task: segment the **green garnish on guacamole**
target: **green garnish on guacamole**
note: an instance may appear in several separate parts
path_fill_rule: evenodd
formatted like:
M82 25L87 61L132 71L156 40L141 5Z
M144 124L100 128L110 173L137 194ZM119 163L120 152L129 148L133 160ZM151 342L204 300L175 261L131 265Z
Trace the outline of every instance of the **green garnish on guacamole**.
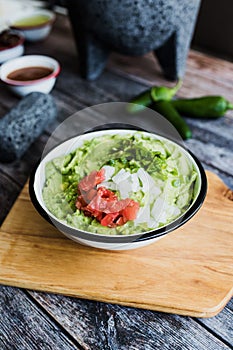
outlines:
M127 235L135 233L142 233L168 224L183 214L192 203L196 195L196 185L197 173L191 161L179 146L173 143L162 139L155 139L142 132L122 135L118 134L100 136L83 142L83 145L72 152L66 155L53 159L46 164L45 173L46 178L43 190L43 197L46 207L57 219L62 220L69 225L88 232L109 235ZM100 185L113 191L119 199L129 198L139 203L140 207L136 219L127 221L124 225L111 228L102 225L95 218L88 216L76 206L78 194L78 185L80 181L94 170L98 171L104 168L105 178Z

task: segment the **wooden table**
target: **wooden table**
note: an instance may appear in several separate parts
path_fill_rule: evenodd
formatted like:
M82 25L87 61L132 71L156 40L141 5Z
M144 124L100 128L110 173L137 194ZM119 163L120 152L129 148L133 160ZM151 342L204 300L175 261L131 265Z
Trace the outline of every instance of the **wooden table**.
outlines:
M4 286L0 286L0 350L49 349L105 349L144 350L167 349L226 350L233 346L232 332L233 304L232 299L220 314L210 319L199 319L143 310L55 295ZM52 32L47 40L42 43L26 45L26 53L43 54L54 56L61 62L62 72L52 93L56 100L59 112L57 122L49 126L41 137L36 140L21 160L8 164L0 164L0 224L4 220L28 177L33 166L36 162L51 131L63 120L75 112L87 106L110 101L127 101L133 96L152 84L171 84L163 78L159 67L150 54L144 57L132 58L112 54L107 68L102 76L95 82L88 82L81 79L78 73L76 50L69 23L65 17L59 17ZM187 120L193 132L193 138L186 142L187 147L196 154L206 168L218 174L229 187L233 189L233 176L232 172L233 156L233 116L232 112L221 119L214 121ZM231 100L233 99L233 64L195 51L190 51L185 78L179 96L196 96L208 94L220 94ZM0 84L0 115L4 116L11 107L19 100Z

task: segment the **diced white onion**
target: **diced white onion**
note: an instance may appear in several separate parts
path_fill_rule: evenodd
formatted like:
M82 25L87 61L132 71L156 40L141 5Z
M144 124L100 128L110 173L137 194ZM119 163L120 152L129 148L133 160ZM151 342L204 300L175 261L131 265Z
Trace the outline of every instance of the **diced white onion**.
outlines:
M159 197L159 198L156 199L151 209L151 215L154 219L158 220L160 217L160 216L165 209L165 203L163 199Z
M139 168L137 172L138 177L140 180L142 184L142 191L146 193L149 191L149 183L146 171L142 168Z
M102 187L106 187L108 189L113 190L117 190L117 185L115 183L108 181L104 182L101 182L103 183L97 185L97 188Z
M115 168L111 166L106 165L104 166L103 167L104 171L105 169L105 181L108 181L113 175L115 171Z
M107 166L102 167L105 169L105 181L98 185L97 188L103 186L111 190L115 191L119 191L121 199L129 198L131 194L140 191L144 192L143 203L144 203L143 207L140 207L137 217L134 221L135 225L143 223L146 223L150 228L154 228L158 227L159 223L166 223L168 217L173 216L178 216L181 211L177 206L173 205L169 205L162 196L162 192L161 189L154 180L143 168L139 168L137 172L132 174L129 172L122 169L116 174L113 176L115 172L115 168L111 166Z
M121 169L116 175L112 177L112 181L116 183L117 184L118 184L126 179L130 176L130 173L125 171L124 169Z
M131 173L130 180L132 185L131 188L132 192L136 192L140 190L140 185L137 173L133 173L132 175Z
M132 186L129 180L129 178L122 181L118 184L118 185L117 189L119 190L121 198L124 199L129 197L129 193L132 191Z
M134 221L135 224L144 223L148 223L150 220L150 207L148 206L144 206L139 209L137 217Z

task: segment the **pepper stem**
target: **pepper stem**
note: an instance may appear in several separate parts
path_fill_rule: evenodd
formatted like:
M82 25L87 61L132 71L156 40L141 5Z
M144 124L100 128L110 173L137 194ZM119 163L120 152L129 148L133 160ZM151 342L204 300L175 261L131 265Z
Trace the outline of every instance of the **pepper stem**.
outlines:
M174 87L171 89L174 93L174 95L175 95L177 91L181 88L183 82L179 77L179 79Z
M177 83L174 87L171 88L163 86L155 86L151 88L151 92L150 90L152 100L156 102L161 101L170 101L179 89L181 87L182 83L181 79L179 79Z

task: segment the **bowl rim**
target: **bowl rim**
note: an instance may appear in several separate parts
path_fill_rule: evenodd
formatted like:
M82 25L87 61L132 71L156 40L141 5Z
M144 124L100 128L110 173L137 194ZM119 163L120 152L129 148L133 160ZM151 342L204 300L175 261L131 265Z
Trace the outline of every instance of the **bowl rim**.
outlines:
M65 234L71 235L77 238L83 239L88 241L106 243L132 243L141 242L161 237L176 229L184 224L195 215L202 205L206 196L207 190L207 178L203 166L195 155L189 150L177 142L161 135L153 133L137 128L131 130L122 128L120 130L135 131L143 131L148 133L168 140L174 143L183 149L193 160L200 174L200 190L195 200L190 207L185 212L172 222L166 225L144 233L137 233L129 235L106 235L80 230L79 229L68 225L56 218L51 219L48 208L46 212L37 199L34 188L36 172L41 162L41 158L32 171L29 180L29 193L32 203L40 215L47 221L54 226L55 226L61 231L65 231ZM94 132L91 130L83 134L72 137L58 144L50 150L45 156L65 142L80 136ZM117 129L107 129L110 131L117 131ZM52 222L56 220L56 225Z
M10 28L18 30L25 30L23 31L30 30L34 30L48 26L53 24L56 18L56 14L52 11L45 9L36 9L28 11L24 14L20 15L16 15L13 20L10 20ZM24 26L16 25L12 24L17 20L24 19L30 16L36 16L37 14L46 15L49 17L47 21L41 24Z
M61 70L61 67L59 62L55 59L49 56L43 55L22 55L24 56L14 58L9 60L8 60L1 65L0 70L0 80L5 83L9 85L20 86L26 86L35 85L39 83L43 82L52 78L56 78L59 74ZM9 73L17 70L23 68L35 67L36 66L48 67L43 61L42 63L43 59L44 61L46 60L51 62L54 66L52 73L42 78L33 80L24 81L20 81L7 78L7 75L9 75ZM2 73L3 69L7 67L9 65L14 64L15 62L15 68L10 70L6 75L6 77L2 77ZM25 65L19 68L17 68L17 62L21 62L25 61ZM41 63L37 64L36 64L30 61L35 59L36 61L36 59L40 60L41 58ZM28 65L27 63L28 60Z
M23 35L17 31L15 30L9 30L10 34L12 34L18 36L19 39L17 43L12 45L10 45L4 48L5 47L0 48L0 56L2 52L7 52L5 51L10 50L16 47L24 44L25 39Z

